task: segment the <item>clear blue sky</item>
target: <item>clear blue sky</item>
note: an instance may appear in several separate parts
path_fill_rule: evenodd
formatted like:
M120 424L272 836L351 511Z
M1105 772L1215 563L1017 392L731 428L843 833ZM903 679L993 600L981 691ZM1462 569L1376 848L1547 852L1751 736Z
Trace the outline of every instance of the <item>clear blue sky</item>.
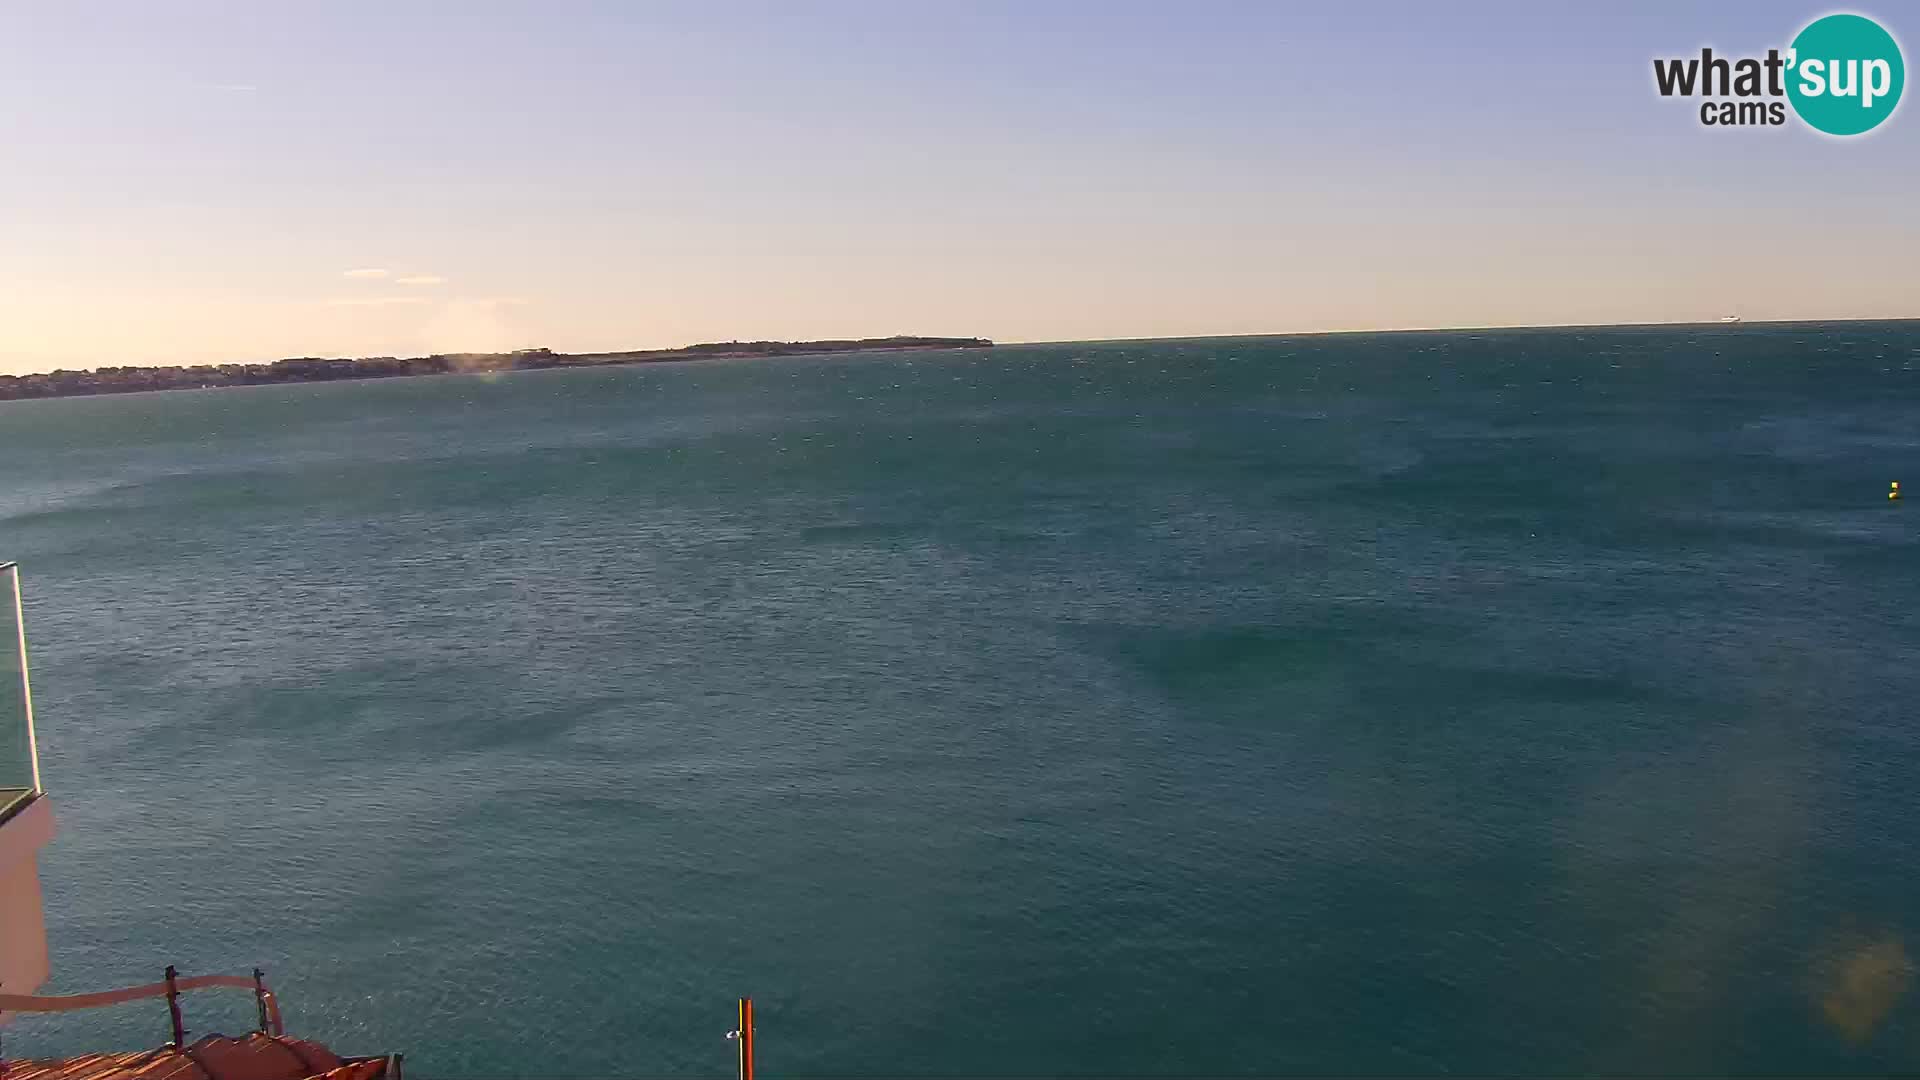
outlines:
M1836 142L1802 128L1703 129L1692 105L1653 93L1650 59L1698 52L1764 53L1828 7L1766 1L1722 4L1126 3L237 3L11 4L0 11L0 370L534 346L586 349L738 338L974 332L1008 340L1511 323L1920 315L1920 116L1910 104L1872 136ZM1860 6L1909 42L1920 39L1920 8Z

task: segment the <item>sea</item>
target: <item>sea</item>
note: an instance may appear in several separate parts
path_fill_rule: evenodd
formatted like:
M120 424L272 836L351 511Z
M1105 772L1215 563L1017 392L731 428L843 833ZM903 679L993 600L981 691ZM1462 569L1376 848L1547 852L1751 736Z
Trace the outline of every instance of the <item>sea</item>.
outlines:
M347 1053L403 1052L414 1077L728 1077L737 997L752 997L764 1076L1871 1074L1920 1066L1920 505L1888 499L1893 482L1920 485L1920 322L1851 322L1116 341L149 393L0 404L0 558L21 562L43 767L60 832L41 856L54 994L264 967L293 1031ZM163 1001L12 1021L0 1034L9 1059L157 1046L169 1036ZM208 990L182 999L190 1038L252 1026L251 995Z

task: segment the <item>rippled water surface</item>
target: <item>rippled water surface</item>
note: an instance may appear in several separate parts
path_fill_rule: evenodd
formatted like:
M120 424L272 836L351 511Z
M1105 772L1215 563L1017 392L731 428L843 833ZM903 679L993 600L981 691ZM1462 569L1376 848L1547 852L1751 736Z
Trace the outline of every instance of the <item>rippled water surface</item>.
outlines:
M733 997L755 997L766 1074L1837 1072L1920 1068L1920 714L1920 506L1888 503L1889 481L1920 478L1920 326L1910 323L1221 339L547 372L0 403L0 554L25 566L45 767L62 831L42 860L57 992L147 982L169 961L193 972L268 968L294 1028L350 1053L401 1049L424 1077L727 1075ZM166 1009L153 1002L8 1026L9 1057L157 1045ZM195 1031L246 1027L249 999L189 998Z

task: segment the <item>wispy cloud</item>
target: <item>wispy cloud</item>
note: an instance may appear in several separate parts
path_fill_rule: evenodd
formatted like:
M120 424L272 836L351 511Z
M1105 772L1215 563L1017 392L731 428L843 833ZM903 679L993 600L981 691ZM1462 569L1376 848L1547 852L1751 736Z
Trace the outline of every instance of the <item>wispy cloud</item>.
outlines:
M391 271L381 268L361 268L344 271L342 276L349 278L362 279L381 279L389 276Z
M442 276L427 274L416 274L396 278L394 283L404 286L437 286L445 283L446 279Z
M386 296L382 297L350 298L331 299L324 302L324 307L380 307L400 305L423 305L430 302L427 298L412 296Z

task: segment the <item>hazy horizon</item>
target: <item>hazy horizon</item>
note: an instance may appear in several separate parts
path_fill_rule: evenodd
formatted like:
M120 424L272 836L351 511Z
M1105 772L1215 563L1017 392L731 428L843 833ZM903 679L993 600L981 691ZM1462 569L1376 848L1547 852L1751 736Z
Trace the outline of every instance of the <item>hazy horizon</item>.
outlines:
M975 334L1008 343L1521 326L1909 318L1920 290L1910 178L1920 174L1920 128L1905 114L1863 139L1830 140L1799 126L1714 131L1652 88L1650 59L1693 52L1764 53L1828 7L1767 1L1746 6L1642 4L1591 13L1494 2L1446 12L1406 2L1313 11L1070 3L921 10L888 5L474 4L454 10L350 3L296 11L211 3L0 12L0 88L26 107L0 112L0 130L19 165L0 175L0 374L120 365L255 362L290 356L403 356L544 346L565 352L674 347L701 341Z
M1725 319L1652 322L1537 324L1527 323L1445 326L1375 327L1264 331L1240 333L1017 340L993 340L993 345L1002 347L1117 344L1248 339L1258 340L1347 335L1378 335L1517 331L1650 329L1696 327L1710 328L1725 325ZM1920 315L1831 319L1738 319L1739 326L1769 326L1913 322L1920 321ZM809 341L883 339L880 335L861 335L837 339L762 338L758 339L726 338L716 342L690 342L664 346L642 346L597 350L605 353L661 351L731 341L749 344L759 341L805 344ZM261 357L248 360L191 361L169 364L131 366L217 366L225 364L261 364L283 359L377 359L387 355L339 356L310 352L282 357ZM515 350L500 350L488 353L467 350L466 355L501 355ZM118 368L129 365L106 363L94 367ZM48 374L52 372L0 372L4 374ZM959 337L965 335L910 335L929 337ZM461 355L463 351L445 350L444 355ZM524 349L540 349L541 345L518 347Z

